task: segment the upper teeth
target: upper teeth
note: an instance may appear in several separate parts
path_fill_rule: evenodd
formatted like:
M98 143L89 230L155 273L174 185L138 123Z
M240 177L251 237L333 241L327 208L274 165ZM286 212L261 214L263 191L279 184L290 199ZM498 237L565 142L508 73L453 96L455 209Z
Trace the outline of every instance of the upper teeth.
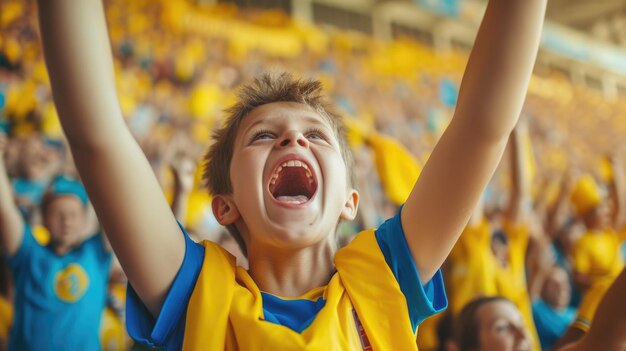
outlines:
M313 181L312 174L309 168L306 163L304 163L298 160L291 160L283 162L280 166L278 166L272 175L270 181L271 184L275 184L281 171L285 168L290 167L301 167L305 169L306 171L306 175L310 183L314 182Z

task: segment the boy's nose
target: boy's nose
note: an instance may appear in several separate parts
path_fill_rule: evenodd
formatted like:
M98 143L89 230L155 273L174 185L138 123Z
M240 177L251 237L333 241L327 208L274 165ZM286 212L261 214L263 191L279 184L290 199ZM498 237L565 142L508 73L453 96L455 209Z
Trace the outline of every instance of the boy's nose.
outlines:
M297 131L290 131L286 133L281 139L279 143L280 148L281 147L294 146L298 145L302 147L308 148L309 142L303 134Z

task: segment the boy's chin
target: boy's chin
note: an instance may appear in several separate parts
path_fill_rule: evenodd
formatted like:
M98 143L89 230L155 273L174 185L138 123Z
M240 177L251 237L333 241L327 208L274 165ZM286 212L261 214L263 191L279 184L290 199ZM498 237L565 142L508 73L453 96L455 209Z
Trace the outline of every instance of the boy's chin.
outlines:
M332 230L324 230L323 225L316 225L315 223L290 220L286 222L275 222L270 226L272 241L281 243L291 247L304 247L318 242L323 240L331 234Z
M292 222L297 224L310 223L320 216L320 206L318 202L313 199L303 202L293 201L295 202L283 201L271 198L266 205L266 212L271 221L282 224L291 225Z

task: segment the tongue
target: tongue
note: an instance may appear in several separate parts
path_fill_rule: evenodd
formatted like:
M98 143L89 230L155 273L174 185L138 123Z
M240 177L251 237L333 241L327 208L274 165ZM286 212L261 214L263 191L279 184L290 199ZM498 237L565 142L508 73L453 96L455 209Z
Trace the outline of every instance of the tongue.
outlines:
M278 196L277 199L279 201L289 203L300 204L304 203L310 199L307 196L303 195L298 195L294 196Z

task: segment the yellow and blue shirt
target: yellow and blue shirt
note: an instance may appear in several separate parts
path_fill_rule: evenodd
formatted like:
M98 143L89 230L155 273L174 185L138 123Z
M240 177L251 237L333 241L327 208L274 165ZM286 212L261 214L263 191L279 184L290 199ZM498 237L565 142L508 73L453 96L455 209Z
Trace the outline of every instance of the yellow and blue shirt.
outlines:
M14 319L9 339L9 350L100 350L99 331L102 312L104 308L111 260L111 254L104 246L101 235L96 235L85 241L81 245L62 256L57 255L49 247L38 245L29 226L25 225L22 243L15 255L7 259L15 284Z
M372 350L416 350L415 335L417 327L424 319L447 308L447 301L440 270L427 284L422 285L403 233L399 213L377 229L362 232L349 244L336 253L334 261L337 271L326 286L315 289L300 297L287 299L261 292L245 269L235 266L235 259L220 247L210 242L194 243L185 233L186 249L184 262L155 321L129 285L126 325L132 338L145 344L164 346L169 350L253 350L327 350L331 349Z

